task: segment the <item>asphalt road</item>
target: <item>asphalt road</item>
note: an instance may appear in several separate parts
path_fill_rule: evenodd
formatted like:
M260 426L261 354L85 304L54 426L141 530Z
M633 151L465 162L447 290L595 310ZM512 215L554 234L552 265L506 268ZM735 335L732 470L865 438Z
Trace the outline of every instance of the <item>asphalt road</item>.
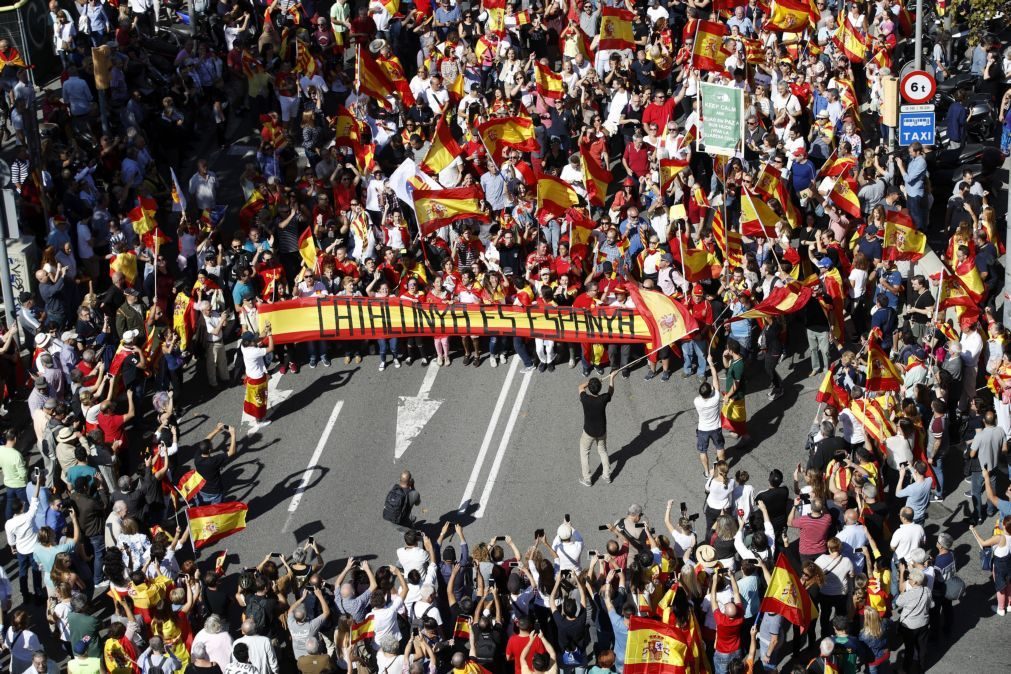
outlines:
M229 497L250 503L248 530L221 542L202 558L227 547L231 563L255 565L269 552L289 552L312 535L323 549L327 575L335 576L347 555L374 556L380 564L394 561L400 534L380 518L384 496L403 468L412 471L423 498L418 517L431 535L447 517L462 522L472 543L509 533L523 550L539 527L551 532L568 512L592 550L606 542L596 526L622 516L630 503L639 503L661 531L666 500L687 501L694 510L702 505L704 482L694 446L696 380L642 381L642 368L616 383L614 399L608 409L608 436L614 482L586 488L579 484L578 439L582 422L575 389L582 380L578 371L562 366L553 373L522 373L520 364L474 370L456 361L450 369L415 366L377 372L375 357L345 366L340 358L331 366L278 377L274 396L279 398L272 423L251 433L243 425L240 453L228 468ZM931 671L955 671L969 663L973 671L1009 662L1005 651L980 646L1002 643L1001 618L993 617L993 586L979 569L977 550L964 524L962 486L951 479L946 502L932 505L928 534L946 530L956 536L961 575L971 587L957 609L958 623L952 638L931 644L938 661ZM758 442L743 454L732 453L735 468L747 469L757 490L772 467L788 472L802 457L804 440L816 410L814 398L817 383L804 360L792 368L788 360L779 366L786 382L784 398L769 403L757 363L748 402L751 430ZM218 421L239 423L243 390L235 386L200 405L184 418L183 443L194 443ZM413 398L425 386L430 417L396 461L399 397Z

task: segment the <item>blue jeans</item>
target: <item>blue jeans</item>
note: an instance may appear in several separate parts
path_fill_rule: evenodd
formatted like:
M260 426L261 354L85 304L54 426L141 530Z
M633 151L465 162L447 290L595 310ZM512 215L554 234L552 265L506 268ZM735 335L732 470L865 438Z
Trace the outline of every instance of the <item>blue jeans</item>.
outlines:
M985 494L983 478L982 472L971 472L970 487L972 510L972 515L978 519L993 517L996 513L996 509L993 505L987 498ZM990 483L993 490L997 490L994 476L991 472L990 479Z
M209 493L203 490L197 494L196 501L201 505L209 505L222 503L224 495Z
M911 217L918 230L922 231L926 231L928 224L928 201L926 196L907 196L907 203Z
M93 571L93 584L101 583L104 579L104 574L102 568L104 559L105 545L104 532L96 536L90 536L89 541L91 545L93 557L92 563Z
M683 343L682 347L683 351L684 365L683 369L684 373L691 375L697 373L701 376L704 376L706 369L706 362L704 350L701 340L696 339L692 339Z
M10 519L13 515L13 505L15 495L24 505L25 512L28 510L29 502L27 494L27 487L18 488L6 487L5 521Z
M306 348L310 362L316 362L324 356L326 352L326 346L324 342L320 341L310 341L306 343Z
M500 338L495 336L489 337L489 354L494 356L500 353L501 349L499 348L500 342Z
M34 559L32 554L25 555L17 552L18 564L19 588L21 592L23 600L27 601L29 596L28 587L28 573L31 572L32 582L36 595L44 596L45 588L42 582L41 571Z
M384 362L387 352L391 353L394 358L396 358L398 353L398 338L391 338L389 339L381 339L377 340L380 359Z
M553 255L557 255L560 238L560 231L561 227L559 222L555 219L553 219L546 225L541 227L541 232Z
M726 654L715 651L713 656L714 674L727 674L729 667L729 665L734 658L740 657L741 653L740 648L736 651Z
M519 355L525 367L530 367L534 365L534 361L530 355L523 338L515 337L513 339L513 348L517 355Z
M933 492L943 497L944 491L944 485L943 464L944 456L940 455L931 460L931 465L934 469L934 473L937 479L937 489Z

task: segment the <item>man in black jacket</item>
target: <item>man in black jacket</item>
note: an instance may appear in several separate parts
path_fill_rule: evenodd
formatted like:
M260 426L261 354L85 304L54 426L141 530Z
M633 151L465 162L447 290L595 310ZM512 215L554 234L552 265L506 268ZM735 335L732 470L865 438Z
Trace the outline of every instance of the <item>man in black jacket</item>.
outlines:
M108 505L108 496L104 482L100 479L95 480L96 487L93 493L89 488L89 479L82 476L77 479L73 486L73 492L70 498L83 534L88 539L93 557L93 581L96 587L107 585L102 569L105 547L104 527Z

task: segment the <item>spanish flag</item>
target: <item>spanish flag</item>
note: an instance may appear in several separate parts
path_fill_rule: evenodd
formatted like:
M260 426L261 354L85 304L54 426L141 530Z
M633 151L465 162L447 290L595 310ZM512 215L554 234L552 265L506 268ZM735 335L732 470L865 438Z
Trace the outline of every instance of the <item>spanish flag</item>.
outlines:
M870 62L876 64L880 68L887 68L891 69L893 64L890 49L886 47L883 47L876 52L870 60Z
M681 303L657 291L641 289L632 284L625 284L636 309L646 320L650 330L652 349L658 349L664 346L668 346L699 330L699 326L689 310Z
M781 173L773 164L765 164L758 175L754 190L757 194L764 197L768 200L778 201L784 211L786 220L792 229L796 229L802 225L801 216L787 189Z
M869 392L890 391L898 391L901 387L903 379L901 372L884 351L880 345L881 334L879 329L874 329L868 337L867 342L867 349L868 355L867 360L865 390Z
M800 33L806 30L811 22L809 4L800 0L774 0L768 21L762 26L767 30L779 32L791 32Z
M839 269L833 268L824 273L819 279L824 289L824 294L817 298L826 314L833 337L837 342L841 342L845 337L845 316L844 312L845 296L845 286Z
M335 135L334 140L334 145L339 147L343 146L353 148L359 143L362 137L363 133L364 124L353 115L350 110L343 106L338 106L336 115L334 118L333 126Z
M552 71L547 65L539 61L535 63L535 73L536 89L539 95L545 98L556 100L560 100L564 98L565 94L565 87L561 75Z
M193 301L187 293L181 291L176 294L173 306L172 321L172 326L179 339L179 346L182 351L186 351L196 323L196 317L193 305Z
M453 638L462 642L468 641L471 637L471 627L469 619L465 616L461 616L456 619L454 630Z
M778 614L796 626L802 634L818 615L818 611L808 592L783 553L779 553L766 593L760 605L760 611Z
M20 53L16 47L10 46L6 52L0 52L0 72L8 66L12 66L24 68L29 68Z
M359 92L372 98L384 108L390 108L388 97L392 96L398 89L395 82L391 78L387 70L381 66L371 54L367 48L363 49L359 45L358 54L358 67L357 88Z
M485 28L500 36L505 35L505 24L506 0L482 0L482 6L487 14L487 18Z
M857 63L862 63L866 60L867 52L867 47L865 37L853 26L848 15L839 26L832 39L836 46L846 55L850 62Z
M812 291L810 287L804 286L797 282L791 282L787 285L774 288L764 300L755 305L747 311L729 318L728 322L746 319L763 319L776 316L782 316L800 311L812 297Z
M543 223L555 217L560 217L571 207L578 205L580 199L572 186L559 178L543 174L538 177L536 192L537 200L537 216L539 221Z
M363 175L370 174L375 167L375 159L376 143L360 143L354 147L354 154L359 172Z
M527 25L531 23L531 10L524 10L514 14L517 28Z
M782 220L764 201L755 197L747 191L741 191L741 216L740 221L743 235L750 237L765 237L773 240L777 237L776 224Z
M362 622L352 624L351 633L351 643L356 644L364 640L374 638L375 634L374 620L372 614L368 614Z
M389 14L392 17L397 15L400 9L400 0L381 0L381 4L386 10Z
M598 48L604 50L612 50L635 49L635 44L632 27L635 16L633 12L628 10L605 6L601 9Z
M157 226L157 222L155 217L158 207L157 203L154 199L147 197L138 197L136 206L128 212L128 217L133 225L134 232L138 235L146 234Z
M697 24L697 29L692 52L692 67L702 70L724 70L727 54L723 50L723 40L730 32L725 24L719 22L700 20Z
M938 309L943 311L951 307L962 307L967 308L976 307L977 303L972 297L962 281L949 270L947 270L942 281L939 273L931 276L931 280L940 283L938 299Z
M836 383L834 376L838 368L838 363L829 368L824 376L815 399L817 403L824 403L840 411L851 406L851 399L847 390L843 387Z
M123 275L125 281L128 286L132 287L137 279L137 257L133 252L129 251L117 253L110 256L110 277L117 272Z
M688 160L683 160L671 158L665 158L659 160L659 171L661 183L661 193L667 193L670 189L676 176L687 168L689 164Z
M263 195L258 188L254 188L250 196L240 210L238 216L240 227L247 233L257 213L268 205Z
M245 503L233 501L212 505L191 507L187 510L192 541L195 549L201 549L214 543L228 536L241 531L245 528L248 507Z
M421 169L436 176L453 162L458 157L464 153L456 140L449 125L445 112L440 118L436 126L428 152L420 165Z
M141 236L141 240L144 246L150 250L157 251L162 246L170 242L172 240L163 233L157 225L153 229Z
M924 257L926 249L926 235L917 231L907 212L901 211L891 211L886 213L886 220L884 230L883 255L885 260L900 260L915 261Z
M438 190L426 189L414 189L413 194L414 204L421 233L426 236L442 227L463 219L470 219L487 222L488 218L481 205L484 195L480 187L474 186Z
M829 196L832 203L838 208L850 216L857 219L862 218L862 214L859 199L856 193L856 184L852 177L844 175L837 180Z
M581 143L580 150L580 156L583 177L589 203L599 207L604 207L608 191L608 187L614 176L590 154L589 146Z
M477 125L475 129L481 137L489 153L496 163L500 163L505 149L510 148L525 152L531 152L537 150L539 146L535 137L532 119L524 116L494 118Z
M298 240L298 249L303 262L308 269L314 270L317 260L318 252L311 226L307 226L303 233L300 236Z
M450 101L455 105L461 101L465 94L465 82L462 71L461 71L450 85L446 88L450 98Z
M191 501L194 496L199 493L206 483L205 479L195 470L190 470L182 476L178 483L177 488L178 491L185 501Z
M187 206L186 196L181 187L173 167L170 167L171 184L171 195L173 203L173 211L178 212L186 210Z
M835 177L846 175L851 175L856 168L857 164L857 160L854 156L839 157L836 150L822 166L818 173L818 178Z
M691 639L690 630L684 630L675 625L632 615L629 622L623 672L627 674L686 674L709 671L693 658L690 645Z
M573 264L578 268L582 268L582 263L589 255L596 223L581 209L573 208L568 211L568 219L570 224L569 235L569 251Z
M972 299L977 304L981 303L985 299L986 293L986 288L979 273L975 263L975 254L955 267L955 273Z

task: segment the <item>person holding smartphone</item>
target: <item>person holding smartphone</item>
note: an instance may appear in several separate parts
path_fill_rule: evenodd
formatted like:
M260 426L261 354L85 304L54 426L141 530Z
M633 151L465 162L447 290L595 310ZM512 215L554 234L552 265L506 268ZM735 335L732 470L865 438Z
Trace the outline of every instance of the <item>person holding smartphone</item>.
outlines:
M222 479L222 472L226 463L237 454L236 434L234 427L219 422L207 437L198 443L198 455L194 461L194 468L205 481L204 486L197 495L200 504L205 505L221 503L226 489ZM227 439L227 449L225 453L215 452L213 442L214 438L224 432Z

